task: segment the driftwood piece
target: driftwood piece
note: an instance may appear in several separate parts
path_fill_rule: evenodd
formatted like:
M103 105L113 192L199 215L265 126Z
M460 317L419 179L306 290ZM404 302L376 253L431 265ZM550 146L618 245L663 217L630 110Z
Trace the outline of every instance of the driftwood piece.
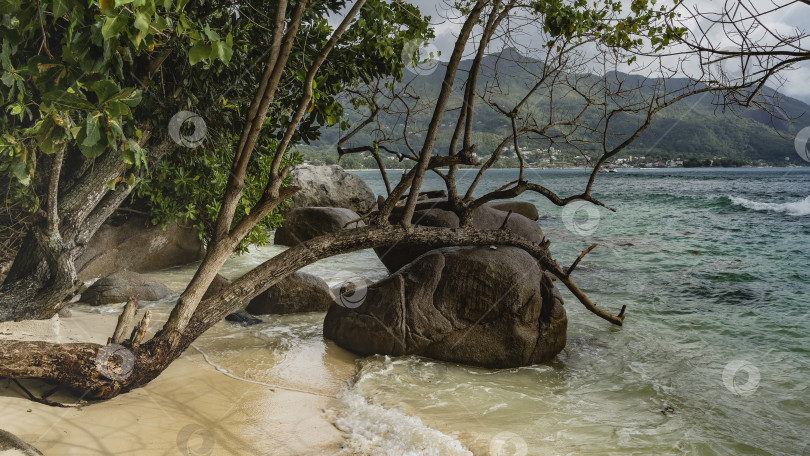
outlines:
M125 306L118 320L113 336L108 341L108 343L117 344L121 344L125 339L129 327L131 326L137 311L138 303L138 299L130 297Z
M137 349L143 340L147 329L150 322L152 314L151 310L146 310L142 319L138 324L133 330L130 340L130 344L133 350Z

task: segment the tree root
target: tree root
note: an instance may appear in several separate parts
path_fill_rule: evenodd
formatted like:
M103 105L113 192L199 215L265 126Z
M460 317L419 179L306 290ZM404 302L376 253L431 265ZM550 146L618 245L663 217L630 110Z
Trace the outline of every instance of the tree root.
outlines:
M27 395L29 400L49 406L53 407L64 408L78 407L78 405L67 405L56 401L52 401L46 398L48 397L57 391L58 391L59 387L54 388L44 393L41 397L37 397L26 388L16 379L12 378L11 380Z

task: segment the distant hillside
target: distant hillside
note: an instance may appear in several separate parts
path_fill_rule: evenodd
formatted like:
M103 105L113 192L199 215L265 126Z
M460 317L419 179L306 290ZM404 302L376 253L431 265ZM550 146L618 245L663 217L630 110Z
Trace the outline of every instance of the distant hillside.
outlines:
M788 123L774 119L765 111L758 109L738 109L735 113L724 111L714 104L712 94L695 95L661 111L647 130L624 152L622 156L645 157L645 161L727 159L723 162L781 164L806 164L797 155L794 148L794 137L799 130L810 124L810 105L766 88L765 95L780 98L780 107L789 117L798 120ZM510 54L501 59L496 56L486 57L478 87L492 81L493 69L497 65L503 106L514 105L533 83L533 79L524 69L534 67L539 70L541 64L508 50ZM479 154L487 154L511 129L503 116L479 101L476 105L474 142ZM299 148L305 159L334 163L337 157L335 146L341 134L337 127L325 129L320 140L310 145ZM429 75L419 76L413 81L411 91L419 94L428 103L436 97L444 75L443 66ZM553 146L573 161L576 156L575 151L567 146L538 141L522 140L520 146L528 152ZM438 138L435 153L445 155L456 115L447 115L447 120ZM612 131L620 134L633 131L640 121L638 116L625 115L613 123ZM655 83L640 76L621 73L609 73L609 80L621 80L628 84L640 84L650 87ZM577 99L569 100L555 93L555 106L563 111L581 108ZM371 164L372 158L345 157L341 162L345 167L360 167ZM548 105L549 93L540 93L530 101L539 111ZM593 126L601 120L601 111L594 109L588 111L583 120ZM459 89L451 96L451 106L461 105L462 82L458 80L456 85ZM414 125L426 125L432 112L428 110L416 116ZM598 82L601 77L594 75L582 75L581 84L586 85ZM383 119L387 129L401 128L400 119ZM514 153L506 152L503 166L514 166L517 162ZM688 80L675 78L667 81L669 87L684 86ZM371 138L364 135L357 136L354 144L371 144ZM421 143L419 133L408 138L416 148ZM461 70L469 69L470 61L463 61Z

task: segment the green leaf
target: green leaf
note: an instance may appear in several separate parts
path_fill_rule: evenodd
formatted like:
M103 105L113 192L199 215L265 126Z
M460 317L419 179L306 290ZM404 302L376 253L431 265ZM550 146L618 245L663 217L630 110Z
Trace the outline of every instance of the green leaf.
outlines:
M101 137L101 131L99 121L100 114L94 113L99 115L91 114L85 121L85 136L83 141L81 141L80 145L86 146L90 147L96 145L99 141Z
M204 29L204 31L207 37L213 42L219 41L220 39L220 35L214 30L210 29L209 25L207 23Z
M54 122L53 118L48 117L42 123L36 137L39 147L45 154L52 154L61 150L64 146L64 138L65 130Z
M69 109L91 109L94 107L87 100L74 93L60 90L53 90L42 95L42 99L43 103L51 104L58 108Z
M130 107L134 107L138 105L142 99L142 91L138 89L130 88L124 88L115 99L125 104Z
M107 182L107 185L110 190L110 191L114 191L119 178L114 178L116 179L112 179Z
M91 89L95 92L99 100L99 104L102 104L120 93L121 91L118 85L112 81L103 79L96 82L91 85Z
M13 73L8 72L4 72L0 78L1 82L8 87L12 87L14 83L14 77Z
M212 58L216 58L223 62L223 63L228 64L233 54L232 48L223 42L221 41L216 42L212 43L213 47L211 55Z
M157 16L153 22L152 22L151 26L160 31L164 30L168 27L168 23L166 19L162 16Z
M11 166L12 171L14 175L22 185L27 186L30 182L30 173L29 175L27 164L24 159L15 160Z
M130 148L124 148L122 151L122 158L125 163L129 165L134 165L136 162L135 152Z
M131 187L132 186L134 185L135 181L135 176L132 172L129 177L126 181L127 185Z
M109 39L117 35L126 28L127 24L127 17L120 15L119 16L109 17L106 18L101 30L103 39Z
M145 33L149 30L150 24L150 17L142 12L138 11L135 16L134 27L139 30Z
M56 18L60 17L73 8L72 1L68 0L53 0L53 16Z
M199 41L188 51L190 65L194 65L203 59L208 58L211 53L211 47L209 44Z
M105 111L108 116L113 118L117 118L127 116L131 113L130 108L125 104L119 101L113 100L107 104Z
M119 122L114 119L109 119L107 123L107 126L109 130L110 130L121 137L124 137L124 133L121 126Z
M79 148L83 155L88 158L95 158L103 154L106 149L106 143L100 142L92 146L85 146L80 143Z

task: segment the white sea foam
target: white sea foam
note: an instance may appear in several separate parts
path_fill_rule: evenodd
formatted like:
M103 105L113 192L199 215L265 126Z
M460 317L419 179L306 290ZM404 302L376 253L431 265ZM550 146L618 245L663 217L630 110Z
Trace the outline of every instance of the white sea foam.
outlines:
M389 409L367 402L360 394L347 387L338 397L340 403L334 417L334 423L337 428L346 433L346 441L340 455L355 455L359 454L371 456L403 455L408 456L458 455L473 456L459 441L449 436L427 426L417 417L409 416L395 409Z
M752 201L740 197L728 196L732 203L752 210L761 211L768 211L779 212L795 216L803 216L810 215L810 196L800 201L781 203L769 203Z

